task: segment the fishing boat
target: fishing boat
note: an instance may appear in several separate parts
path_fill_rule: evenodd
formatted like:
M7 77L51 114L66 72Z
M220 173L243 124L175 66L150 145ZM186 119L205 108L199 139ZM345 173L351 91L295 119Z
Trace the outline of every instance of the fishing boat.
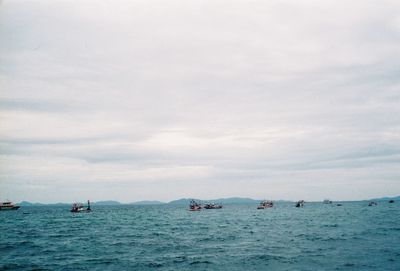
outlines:
M378 205L377 202L372 201L370 202L369 202L368 206L374 206Z
M189 206L189 211L200 211L202 207L200 206L202 205L198 204L195 200L191 200Z
M323 202L323 204L332 204L332 201L328 199L325 199Z
M73 203L70 211L74 213L85 212L91 212L91 209L90 202L88 199L87 204L86 208L82 203Z
M301 200L297 202L295 206L296 207L304 207L304 205L305 201L303 200Z
M0 209L1 211L12 210L17 210L21 207L19 206L14 205L11 201L6 201L1 203L0 204Z
M265 200L261 201L259 205L258 204L257 209L263 209L272 208L273 206L273 202L271 201L270 201Z
M205 203L203 206L203 208L208 209L219 209L223 208L223 205L221 204L209 203Z

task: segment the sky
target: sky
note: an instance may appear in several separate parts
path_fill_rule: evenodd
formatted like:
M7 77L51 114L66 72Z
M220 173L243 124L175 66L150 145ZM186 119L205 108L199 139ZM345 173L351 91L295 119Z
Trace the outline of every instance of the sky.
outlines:
M2 0L0 4L0 200L29 201L46 203L112 199L127 203L142 200L157 200L166 201L186 197L207 199L236 196L260 199L353 200L400 195L400 1L346 0L289 0L275 1L247 0L79 0Z

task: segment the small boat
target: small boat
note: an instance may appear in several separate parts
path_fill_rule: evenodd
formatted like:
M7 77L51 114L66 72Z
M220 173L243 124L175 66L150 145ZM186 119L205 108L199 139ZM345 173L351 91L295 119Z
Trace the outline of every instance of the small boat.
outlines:
M337 206L342 206L342 204L340 203L338 203Z
M191 200L189 206L189 211L200 211L202 207L200 206L202 205L198 204L195 200Z
M1 203L0 204L0 209L1 211L10 210L17 210L21 207L19 206L14 205L11 201L6 201Z
M372 201L370 202L369 202L368 206L374 206L378 205L377 202Z
M203 208L208 209L219 209L223 208L223 205L221 204L209 203L205 203L203 206Z
M389 200L389 203L394 203L396 201L392 200Z
M304 205L305 201L303 200L301 200L297 202L295 206L296 207L304 207Z
M271 201L270 201L265 200L261 201L259 205L258 204L257 209L263 209L272 208L273 206L273 202Z
M73 203L73 204L70 211L74 213L85 212L91 212L91 209L90 202L88 199L87 204L87 205L86 209L82 203Z
M323 202L323 204L332 204L332 201L328 199L325 199Z

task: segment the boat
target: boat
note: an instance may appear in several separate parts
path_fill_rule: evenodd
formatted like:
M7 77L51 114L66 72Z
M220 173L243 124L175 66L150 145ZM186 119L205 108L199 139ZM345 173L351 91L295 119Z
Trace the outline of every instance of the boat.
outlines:
M205 203L203 206L204 209L219 209L223 208L223 205L221 204L209 203Z
M190 202L189 207L189 211L200 211L202 207L201 206L201 205L196 202L196 201L192 199Z
M342 206L342 204L340 203L338 203L337 206Z
M303 200L301 200L297 202L295 206L296 207L304 207L304 205L305 201Z
M392 200L389 200L389 203L394 203L396 201Z
M332 201L328 199L325 199L323 202L323 204L332 204Z
M85 206L81 203L73 203L70 211L74 213L85 212L91 212L91 209L90 202L88 199L87 203L87 207L83 207Z
M370 202L369 202L368 206L374 206L378 205L377 202L372 201Z
M261 201L259 205L258 204L257 209L263 209L272 208L273 206L273 202L271 201L270 201L265 200Z
M12 210L17 210L21 207L19 206L14 205L11 201L6 201L1 203L0 204L0 209L1 211Z

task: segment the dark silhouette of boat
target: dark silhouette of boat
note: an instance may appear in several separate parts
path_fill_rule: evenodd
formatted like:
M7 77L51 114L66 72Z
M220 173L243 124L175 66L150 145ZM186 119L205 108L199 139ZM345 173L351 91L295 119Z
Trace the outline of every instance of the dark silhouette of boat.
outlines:
M296 207L300 208L298 207L304 207L305 201L303 200L301 200L297 202L295 206Z
M19 206L14 205L11 201L5 201L0 204L0 209L1 211L12 210L17 210L21 207Z
M389 200L389 203L394 203L396 201L392 200Z
M90 202L88 199L87 204L86 208L82 203L73 203L73 204L70 211L74 213L85 212L91 212L91 209Z
M261 201L259 205L258 204L257 209L263 209L272 208L273 206L273 202L271 201L270 201L265 200Z
M374 206L378 205L378 203L373 201L372 201L370 202L369 202L368 206Z
M192 199L190 202L189 207L189 211L200 211L202 209L201 205L196 202L196 201Z
M204 209L222 209L223 207L223 205L221 204L209 203L205 203L203 206Z

